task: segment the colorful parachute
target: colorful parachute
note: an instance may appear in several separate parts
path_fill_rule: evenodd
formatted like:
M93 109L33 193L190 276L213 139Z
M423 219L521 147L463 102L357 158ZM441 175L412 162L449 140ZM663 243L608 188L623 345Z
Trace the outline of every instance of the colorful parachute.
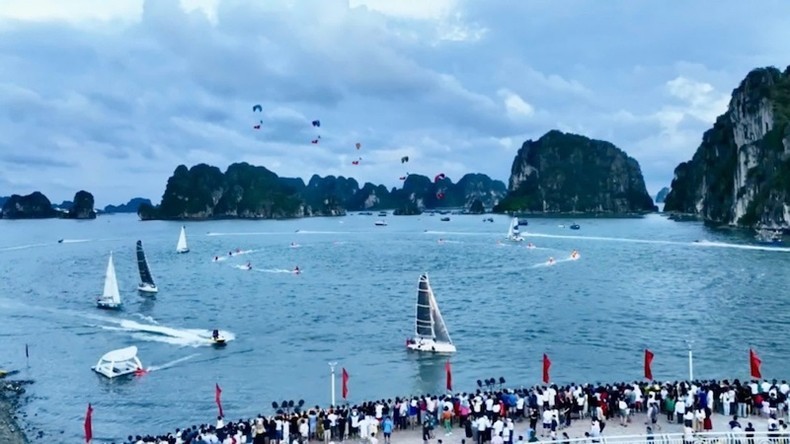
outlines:
M315 127L320 127L321 125L319 120L313 120L312 122L312 126Z
M406 180L406 176L401 176L399 179L399 180L404 181Z
M405 163L409 161L409 157L407 156L405 156L401 158L401 163Z
M319 140L318 139L314 139L310 142L313 144L318 144Z
M258 125L254 125L253 128L257 130L258 130L262 127L261 126L259 123Z
M361 147L361 143L357 142L355 145L357 150L359 150Z
M257 111L258 112L262 112L262 106L259 104L257 104L253 106L253 112Z
M436 195L437 199L443 199L445 197L444 193L440 191L439 193L438 191Z
M359 165L361 160L362 160L361 156L360 158L357 159L359 160L352 161L352 165Z
M438 183L439 180L442 180L446 178L445 174L443 173L439 173L441 174L436 175L434 179L434 183Z

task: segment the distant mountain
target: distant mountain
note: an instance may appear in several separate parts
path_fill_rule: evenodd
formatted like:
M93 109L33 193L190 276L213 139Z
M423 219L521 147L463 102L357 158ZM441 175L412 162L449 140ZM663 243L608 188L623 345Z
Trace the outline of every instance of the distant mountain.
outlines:
M139 209L142 204L152 205L152 203L149 199L145 198L136 197L131 199L126 203L118 205L108 205L104 207L103 212L106 213L137 213Z
M484 206L492 207L505 195L505 184L481 174L466 174L455 185L448 177L435 181L425 176L411 174L404 179L403 187L389 190L384 186L367 183L361 186L354 178L313 175L306 184L301 178L282 178L264 167L235 162L223 173L217 167L201 164L189 168L180 164L169 179L161 203L157 206L142 202L138 212L142 220L161 219L188 219L255 218L270 219L342 215L349 211L414 208L402 214L415 214L422 210L444 207L470 207L476 199Z
M668 187L663 187L657 194L655 200L656 203L664 203L667 195L669 194L670 190Z
M611 143L574 134L551 130L536 141L529 140L524 143L513 161L507 197L495 208L495 212L517 212L547 214L579 214L623 216L657 211L646 189L640 167L637 161Z

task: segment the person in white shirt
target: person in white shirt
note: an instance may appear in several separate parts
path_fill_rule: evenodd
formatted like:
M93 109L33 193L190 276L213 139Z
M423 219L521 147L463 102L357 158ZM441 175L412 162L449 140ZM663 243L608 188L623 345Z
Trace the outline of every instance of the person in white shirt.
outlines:
M504 441L502 436L500 435L502 434L494 434L494 435L491 440L491 444L504 444Z

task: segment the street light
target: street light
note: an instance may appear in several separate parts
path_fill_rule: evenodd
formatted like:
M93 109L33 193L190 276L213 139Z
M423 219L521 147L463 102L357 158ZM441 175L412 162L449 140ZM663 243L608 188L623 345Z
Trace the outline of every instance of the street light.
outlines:
M334 408L336 399L335 396L335 367L337 364L337 362L329 362L328 365L330 366L331 374L331 404Z
M693 361L692 348L693 340L688 340L684 341L686 342L688 349L688 360L689 380L690 384L693 380Z

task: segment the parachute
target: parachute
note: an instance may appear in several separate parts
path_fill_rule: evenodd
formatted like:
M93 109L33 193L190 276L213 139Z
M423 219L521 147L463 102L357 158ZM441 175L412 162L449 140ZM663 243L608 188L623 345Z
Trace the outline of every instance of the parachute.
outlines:
M443 199L445 197L444 193L440 191L439 193L438 191L436 195L437 199Z
M262 106L259 104L257 104L253 106L253 112L258 111L258 112L262 112Z
M407 156L405 156L401 158L401 163L405 163L409 161L409 157Z
M361 147L361 143L357 142L355 145L357 150L359 150Z
M399 179L399 180L404 181L406 180L406 176L401 176Z
M438 183L439 180L442 180L446 178L445 174L443 173L439 173L441 174L436 175L434 179L434 183Z
M319 120L313 120L312 122L312 126L315 127L320 127L321 125Z
M318 144L319 140L318 139L314 139L310 142L313 144Z
M257 130L258 130L262 127L261 126L259 123L258 125L254 125L253 128Z
M358 160L352 161L352 165L359 165L361 160L363 159L360 157L359 156Z

